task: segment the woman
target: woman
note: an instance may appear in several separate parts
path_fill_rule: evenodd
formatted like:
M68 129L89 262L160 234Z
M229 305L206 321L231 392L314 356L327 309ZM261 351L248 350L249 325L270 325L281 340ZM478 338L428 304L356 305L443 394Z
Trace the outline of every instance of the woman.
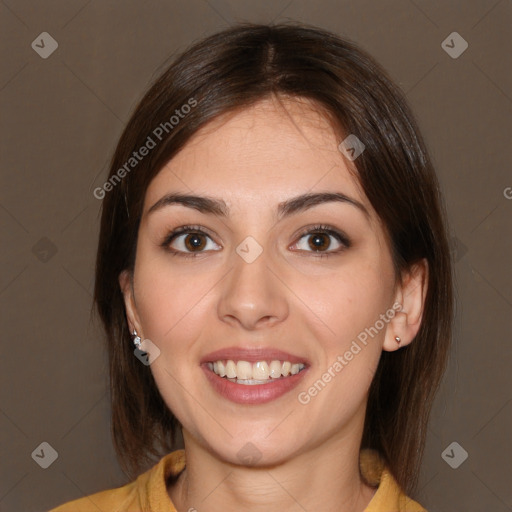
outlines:
M134 481L126 486L85 497L53 509L59 512L83 510L176 511L272 510L421 511L425 509L410 497L417 479L431 405L445 366L451 332L452 302L451 270L443 208L438 183L416 123L400 92L374 60L350 42L314 27L246 25L236 26L198 42L174 61L141 100L118 143L107 182L93 193L104 201L96 271L95 300L106 334L110 361L113 439L122 465ZM178 435L183 434L184 449L172 451Z

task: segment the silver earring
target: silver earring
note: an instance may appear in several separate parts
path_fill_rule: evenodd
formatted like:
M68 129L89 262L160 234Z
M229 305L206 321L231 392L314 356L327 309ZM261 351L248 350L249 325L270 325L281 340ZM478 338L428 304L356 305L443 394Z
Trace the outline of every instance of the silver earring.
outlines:
M134 329L132 333L132 336L134 336L133 342L136 348L139 348L141 343L141 339L138 335L135 329Z
M397 344L400 344L401 340L402 339L398 336L395 336L395 342L396 340Z

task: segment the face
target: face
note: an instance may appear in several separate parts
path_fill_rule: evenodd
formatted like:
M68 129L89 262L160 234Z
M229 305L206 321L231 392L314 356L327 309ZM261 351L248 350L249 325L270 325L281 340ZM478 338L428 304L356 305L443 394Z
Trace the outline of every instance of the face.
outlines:
M334 440L361 432L368 390L384 345L390 335L389 312L396 300L395 279L390 251L379 219L362 191L337 145L341 142L326 119L306 101L288 100L281 106L268 99L237 114L221 118L202 129L156 176L147 190L139 233L133 282L124 273L121 278L130 326L160 349L160 354L149 367L164 400L183 425L185 437L221 459L238 465L246 454L257 463L277 463ZM207 199L171 200L161 200L170 193Z

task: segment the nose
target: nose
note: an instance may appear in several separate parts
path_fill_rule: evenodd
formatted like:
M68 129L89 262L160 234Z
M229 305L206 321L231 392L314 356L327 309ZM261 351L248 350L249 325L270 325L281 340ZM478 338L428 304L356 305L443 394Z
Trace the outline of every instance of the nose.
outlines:
M248 330L256 330L264 327L268 328L285 320L289 313L289 304L286 294L287 288L278 277L278 273L271 266L270 259L264 249L258 258L251 262L247 262L235 251L232 256L233 268L223 281L223 287L218 304L218 316L223 321L235 325L239 325Z

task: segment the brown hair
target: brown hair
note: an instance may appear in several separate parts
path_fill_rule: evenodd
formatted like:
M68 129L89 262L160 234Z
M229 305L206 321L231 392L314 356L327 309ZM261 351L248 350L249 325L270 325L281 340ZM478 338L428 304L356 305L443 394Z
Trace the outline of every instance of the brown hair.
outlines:
M382 221L389 238L396 276L424 257L428 263L428 286L421 326L415 340L397 352L383 352L370 390L361 446L378 450L406 494L412 492L417 480L431 406L445 367L450 340L453 304L450 254L445 224L445 215L437 179L415 120L401 92L377 63L353 43L323 30L302 25L264 25L242 24L212 35L195 44L177 58L154 83L137 106L120 139L111 164L108 187L104 186L100 237L97 257L94 299L105 330L109 357L113 440L122 467L132 478L156 458L173 449L180 424L164 403L149 369L135 358L118 277L124 269L133 270L139 224L146 190L151 181L197 130L218 116L245 108L271 96L305 98L313 101L345 134L356 134L367 148L355 161L358 179L366 195ZM150 140L156 144L146 156L126 166L135 152Z

